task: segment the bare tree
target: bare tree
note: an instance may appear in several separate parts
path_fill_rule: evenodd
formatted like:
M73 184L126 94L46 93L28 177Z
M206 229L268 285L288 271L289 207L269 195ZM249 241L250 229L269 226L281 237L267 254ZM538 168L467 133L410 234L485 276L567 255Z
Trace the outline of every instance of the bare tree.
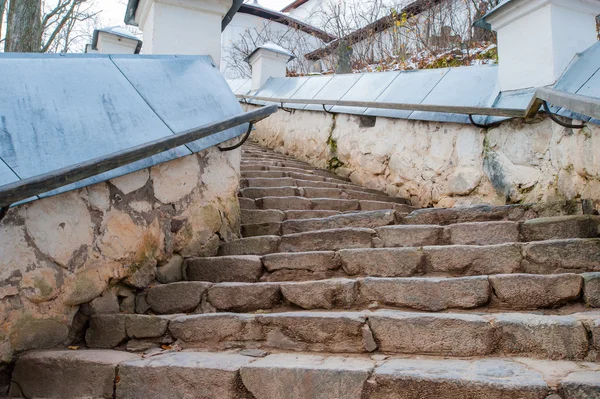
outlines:
M9 0L7 33L5 44L5 52L67 52L73 43L89 36L91 30L90 21L94 21L100 11L94 11L94 0ZM85 32L79 28L85 25ZM8 0L0 0L6 3Z
M5 45L5 51L10 52L39 52L41 47L41 42L43 30L41 20L41 0L13 0L9 2L7 30Z
M288 74L292 75L307 74L310 70L310 66L304 58L305 54L314 50L324 45L324 41L304 31L297 26L293 24L286 25L279 23L275 20L268 20L258 27L248 28L241 34L237 40L233 41L223 49L222 60L226 67L228 77L233 78L251 77L251 69L246 59L256 48L266 43L271 42L276 44L290 51L296 58L288 64Z
M3 26L5 9L6 9L7 0L0 0L0 43L1 43L5 40L3 39L2 38L2 30Z

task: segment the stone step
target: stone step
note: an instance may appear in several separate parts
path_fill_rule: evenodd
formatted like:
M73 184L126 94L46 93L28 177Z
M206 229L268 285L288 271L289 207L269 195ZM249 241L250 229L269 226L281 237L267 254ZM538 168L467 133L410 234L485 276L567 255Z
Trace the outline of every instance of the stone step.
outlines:
M536 275L532 274L506 274L501 275L450 278L438 277L382 278L371 277L354 279L344 278L297 282L237 283L181 282L152 286L140 295L147 305L149 313L166 314L200 312L204 309L213 309L220 312L252 312L262 310L292 310L300 308L306 310L361 309L382 307L436 312L451 309L467 309L482 308L520 310L553 309L568 304L594 305L584 298L599 298L600 287L592 283L584 284L584 277L577 274Z
M314 174L306 171L299 172L290 171L289 168L280 171L262 170L241 171L241 177L247 179L256 178L260 179L267 178L285 178L287 177L299 180L318 182L328 182L340 184L345 184L349 181L330 175L326 177Z
M282 177L280 178L244 178L240 181L240 185L242 188L255 187L279 187L292 186L312 188L332 188L347 189L356 191L360 191L373 194L384 195L382 192L350 184L343 184L334 182L294 179L290 177Z
M336 175L332 172L318 169L311 166L302 167L294 166L287 167L281 166L271 166L256 164L245 164L240 167L241 173L252 171L278 171L287 173L287 176L302 179L307 175L319 176L320 177L329 178L340 181L349 181L351 179Z
M563 316L526 313L498 313L488 314L408 312L395 310L380 310L373 312L333 311L322 312L304 311L265 314L211 313L188 315L157 316L120 314L99 314L91 316L90 326L85 334L88 347L104 349L134 347L129 341L142 337L162 342L175 339L182 348L198 348L210 350L223 350L231 347L339 353L363 353L379 351L388 354L415 354L458 357L473 356L506 355L556 360L597 360L600 326L600 312L585 312Z
M504 221L456 223L444 226L434 225L401 225L376 228L377 236L383 241L382 246L389 247L436 245L489 245L513 242L524 242L574 238L599 238L600 216L579 215L579 216L568 216L533 219L521 222ZM403 224L411 218L410 214L402 219Z
M296 210L284 211L273 209L264 210L260 209L241 209L241 224L253 224L264 223L281 222L285 220L299 220L321 218L337 215L341 215L341 211L321 210Z
M293 353L269 353L258 351L204 352L196 351L163 351L149 357L112 350L54 350L25 354L16 363L11 396L73 399L82 397L126 399L137 398L286 399L403 399L428 398L542 399L553 396L569 399L598 397L600 375L600 366L594 363L536 360L523 358L449 359L430 357L401 357L378 355L344 355ZM18 386L26 387L21 393Z
M284 234L279 241L271 236L246 238L222 244L219 253L226 255L240 255L263 254L277 252L296 252L378 247L386 248L461 245L490 245L545 240L585 238L596 239L600 218L596 216L545 218L541 221L533 220L520 223L512 222L484 222L462 223L445 226L425 225L387 225L398 221L392 211L373 211L378 213L369 212L350 213L323 218L281 222L281 230L276 223L271 226L255 226L253 232L259 233L258 227L268 230L272 227L278 235L280 230ZM374 227L373 229L359 230L363 227ZM264 252L267 247L272 252ZM293 233L294 229L302 232ZM376 225L385 224L381 228Z
M240 194L242 197L255 199L265 197L290 197L299 196L309 198L351 199L362 200L376 200L382 202L391 202L400 204L404 204L408 201L403 198L391 197L359 191L336 188L317 188L309 187L284 186L280 187L250 187L241 189Z
M282 222L266 222L268 223L245 224L241 225L241 231L242 237L246 238L251 237L255 237L269 235L282 235Z
M287 220L282 222L282 234L291 234L316 230L323 230L348 227L356 227L373 228L397 223L395 210L382 210L380 211L373 211L350 213L341 214L322 218L295 220Z
M538 215L533 205L508 205L502 206L474 205L474 206L451 208L431 208L415 210L405 222L407 224L429 224L444 225L467 222L488 221L499 221L503 220L518 221L536 218Z
M243 197L239 197L241 209L273 209L285 211L296 210L322 210L346 212L362 210L393 209L399 212L406 213L407 205L388 202L386 207L374 209L370 206L373 201L350 199L320 198L307 198L299 196L288 197L265 197L253 199Z
M244 238L223 247L220 253L261 253L263 256L247 255L232 255L204 258L187 258L183 264L189 280L217 282L239 282L309 280L336 277L361 276L374 277L405 277L424 276L454 277L519 273L536 274L585 273L600 272L600 239L572 239L479 246L465 245L388 248L365 248L317 251L314 247L307 252L281 252L280 247L283 237L273 236ZM348 229L364 242L354 240L353 244L368 244L367 237L372 229ZM293 244L299 249L299 245L308 235L299 240L296 234L286 241L288 248Z

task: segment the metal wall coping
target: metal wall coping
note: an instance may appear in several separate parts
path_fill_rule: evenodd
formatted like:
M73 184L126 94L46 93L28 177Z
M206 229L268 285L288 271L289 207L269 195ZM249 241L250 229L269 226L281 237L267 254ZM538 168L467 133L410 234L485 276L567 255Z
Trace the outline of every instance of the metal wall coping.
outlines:
M42 54L3 53L0 59L0 186L12 184L158 140L242 114L243 109L209 56L71 54L67 55ZM20 203L51 196L111 179L200 151L244 134L247 127L239 125L131 163L23 199ZM6 202L0 193L0 203Z
M278 104L287 108L385 117L401 119L464 123L471 123L471 118L477 125L491 125L516 116L518 109L521 116L527 114L534 104L536 88L500 92L498 81L497 66L474 66L466 67L405 71L378 72L343 75L329 75L287 78L271 78L254 93L250 92L250 79L229 80L237 97L247 102L259 105ZM578 55L552 88L563 93L577 94L589 98L600 97L600 42ZM551 111L565 117L600 124L598 119L589 115L583 115L565 107L553 105ZM472 113L472 117L465 113L460 113L461 108ZM324 110L323 103L334 107Z

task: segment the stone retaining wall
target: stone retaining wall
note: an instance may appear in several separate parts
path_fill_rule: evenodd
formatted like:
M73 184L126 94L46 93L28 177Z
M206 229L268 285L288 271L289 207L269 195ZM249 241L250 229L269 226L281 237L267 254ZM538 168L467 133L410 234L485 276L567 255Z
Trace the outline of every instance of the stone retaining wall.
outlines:
M291 113L281 111L259 123L252 137L259 143L282 153L289 154L318 167L330 167L340 175L349 176L353 182L397 196L410 198L414 206L450 207L483 203L497 205L509 203L541 202L564 203L574 200L592 199L597 209L600 192L600 127L592 124L581 130L564 129L541 115L529 124L519 119L505 122L495 129L480 129L472 126L452 123L414 121L377 117L364 117L345 114L334 115L321 112L295 110ZM246 109L254 109L253 105L246 105Z
M117 305L125 312L134 312L135 291L145 287L156 278L176 272L182 261L181 256L216 255L220 240L229 241L239 235L239 204L237 198L239 179L240 150L222 153L214 147L202 152L92 186L12 208L0 226L0 362L9 362L16 351L51 347L68 342L82 322L75 316L80 305L100 297L118 297Z

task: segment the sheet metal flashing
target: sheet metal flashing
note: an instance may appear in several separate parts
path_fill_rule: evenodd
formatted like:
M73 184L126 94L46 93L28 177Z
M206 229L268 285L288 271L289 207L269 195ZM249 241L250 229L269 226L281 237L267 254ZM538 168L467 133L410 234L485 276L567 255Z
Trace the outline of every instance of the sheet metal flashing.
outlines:
M0 53L0 68L3 72L3 78L0 82L0 185L25 179L112 153L242 113L241 106L209 56L71 54L67 55L45 54ZM199 151L245 133L244 125L195 142L40 195L46 197L107 180Z
M342 75L330 75L271 79L254 94L258 97L322 100L372 101L381 103L420 104L520 109L526 110L535 93L535 87L512 91L500 92L498 82L497 65L451 68L389 72L378 72ZM555 85L554 89L570 93L600 98L600 42L577 56ZM464 123L470 123L466 115L392 109L347 107L335 106L330 111L344 113L416 120ZM597 120L586 117L555 106L552 110L563 116L597 124ZM479 124L489 124L508 119L504 117L474 115L475 122ZM324 111L322 106L311 104L283 104L287 108ZM277 91L284 85L297 88L293 94L278 95ZM248 103L263 104L266 102L249 99Z

